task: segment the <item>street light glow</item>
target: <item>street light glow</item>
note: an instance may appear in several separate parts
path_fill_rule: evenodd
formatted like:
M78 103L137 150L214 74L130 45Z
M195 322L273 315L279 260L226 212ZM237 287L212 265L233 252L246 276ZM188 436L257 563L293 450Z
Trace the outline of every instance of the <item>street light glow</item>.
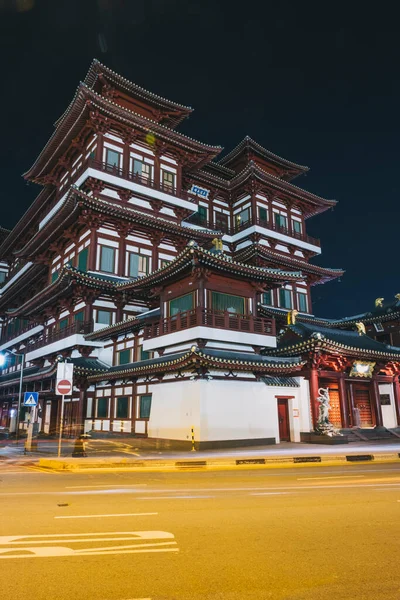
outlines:
M0 353L0 367L3 367L5 365L6 361L6 355L2 353Z

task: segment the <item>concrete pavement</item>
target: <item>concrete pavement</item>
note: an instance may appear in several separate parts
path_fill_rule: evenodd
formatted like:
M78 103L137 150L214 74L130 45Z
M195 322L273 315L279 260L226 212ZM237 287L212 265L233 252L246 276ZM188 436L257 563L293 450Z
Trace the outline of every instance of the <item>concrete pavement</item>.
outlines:
M316 472L308 468L265 471L166 473L66 473L61 477L58 473L34 471L18 474L0 474L0 564L2 568L2 597L12 600L28 598L35 600L83 598L87 600L313 600L398 600L400 593L398 562L398 543L400 531L400 468L396 465L353 465L347 469L333 467Z

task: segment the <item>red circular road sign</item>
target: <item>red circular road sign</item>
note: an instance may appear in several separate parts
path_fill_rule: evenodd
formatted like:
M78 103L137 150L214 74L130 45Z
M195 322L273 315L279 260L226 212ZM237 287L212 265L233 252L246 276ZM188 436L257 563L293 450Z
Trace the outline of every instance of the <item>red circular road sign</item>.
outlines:
M71 382L68 380L60 380L57 386L57 391L60 395L64 395L69 394L72 388Z

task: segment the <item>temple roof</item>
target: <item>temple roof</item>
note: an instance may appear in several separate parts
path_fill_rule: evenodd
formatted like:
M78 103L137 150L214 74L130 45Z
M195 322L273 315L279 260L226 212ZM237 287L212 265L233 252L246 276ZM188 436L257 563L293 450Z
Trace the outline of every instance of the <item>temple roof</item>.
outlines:
M150 374L184 370L188 371L200 367L210 367L214 369L229 369L265 373L283 373L298 370L305 364L299 357L279 358L251 353L227 351L214 349L201 349L193 345L189 351L172 354L165 354L160 357L113 367L109 368L105 373L88 376L89 381L97 381L139 378Z
M304 273L308 273L318 276L310 284L315 285L324 283L342 276L345 271L341 269L335 269L322 267L309 263L305 260L294 256L289 255L279 254L262 244L255 243L236 252L234 256L243 261L246 261L254 257L261 257L273 263L280 264L299 269Z
M365 324L370 324L380 322L384 322L400 318L400 298L396 298L386 303L382 302L382 306L375 306L369 311L335 320L335 326L345 327L353 325L357 322L362 322Z
M193 139L119 105L105 97L99 95L82 82L78 87L75 95L67 110L56 125L56 129L32 166L24 175L25 178L41 183L41 178L52 171L58 160L69 147L70 143L81 131L88 121L92 112L96 112L104 118L109 125L133 128L137 131L141 131L144 137L150 132L160 141L167 142L183 151L190 152L198 156L199 165L212 159L221 151L222 147L208 145Z
M295 208L297 201L303 213L304 218L319 214L337 205L337 200L325 199L301 188L287 181L281 179L268 172L263 169L253 161L250 161L244 169L238 173L229 183L229 189L232 190L242 185L246 180L251 179L257 180L271 188L281 196L283 202L286 194Z
M189 240L195 238L204 241L210 241L217 236L223 235L222 233L202 228L194 229L188 225L178 223L172 219L145 212L116 200L107 200L86 194L72 185L69 193L65 196L63 202L56 213L55 212L45 225L32 236L24 247L14 253L19 257L31 257L47 248L52 241L59 239L70 225L76 222L78 214L85 209L103 216L108 216L114 220L131 222L137 228L143 228L147 233L148 227L165 232L167 237L168 233L181 236Z
M120 289L126 291L139 291L143 292L160 284L165 285L166 282L173 279L182 278L183 274L191 272L194 267L203 266L208 269L218 271L235 278L246 279L252 281L271 283L271 287L278 285L303 279L302 272L292 272L269 268L258 267L238 262L221 252L217 252L199 247L195 243L189 244L174 260L164 267L148 275L126 283L122 284Z
M114 324L110 326L107 326L98 330L85 335L85 339L89 341L103 340L107 340L113 337L137 331L143 327L145 323L155 319L159 319L160 315L160 308L156 308L145 312Z
M275 172L280 173L279 178L288 181L310 170L307 166L300 165L279 156L266 149L247 135L235 148L218 161L219 164L236 170L235 165L240 162L241 157L246 163L253 161L261 166L265 168L272 167Z
M122 90L132 97L140 98L148 105L157 108L161 113L164 122L167 126L174 127L187 117L193 112L193 108L172 101L148 91L118 74L94 58L85 77L84 82L89 88L96 89L98 83L103 84L104 81Z
M78 376L85 376L99 372L103 372L107 370L108 366L100 361L96 358L77 357L68 359L68 362L72 362L74 365L74 378ZM41 380L55 376L57 369L57 363L52 364L52 365L41 368L37 366L24 368L23 382L32 382L36 380ZM20 371L18 370L13 372L1 375L0 376L0 387L7 386L20 381Z
M300 354L318 349L324 352L333 352L363 358L373 359L400 360L400 347L390 346L377 341L370 337L364 334L360 334L356 331L350 331L317 326L313 324L297 323L294 325L289 325L278 341L278 347L273 350L266 348L266 351L272 355L287 356Z

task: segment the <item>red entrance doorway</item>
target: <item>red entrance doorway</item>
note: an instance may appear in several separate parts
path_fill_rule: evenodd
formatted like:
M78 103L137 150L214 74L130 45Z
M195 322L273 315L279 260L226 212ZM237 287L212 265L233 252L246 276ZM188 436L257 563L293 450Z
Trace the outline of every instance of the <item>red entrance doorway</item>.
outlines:
M288 399L278 398L278 413L279 431L280 441L290 441L289 415L288 410Z
M371 406L370 392L369 388L365 387L363 388L356 388L354 395L354 404L356 409L358 409L359 418L361 427L374 427L374 421Z

